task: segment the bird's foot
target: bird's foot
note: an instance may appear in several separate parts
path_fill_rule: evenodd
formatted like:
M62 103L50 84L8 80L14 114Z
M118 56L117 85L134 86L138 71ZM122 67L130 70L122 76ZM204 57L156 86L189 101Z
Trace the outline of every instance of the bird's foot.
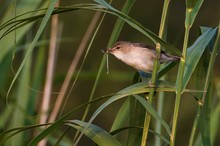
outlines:
M150 81L149 80L148 85L150 88L156 88L156 85Z
M160 58L160 56L156 55L154 55L154 60L159 60Z

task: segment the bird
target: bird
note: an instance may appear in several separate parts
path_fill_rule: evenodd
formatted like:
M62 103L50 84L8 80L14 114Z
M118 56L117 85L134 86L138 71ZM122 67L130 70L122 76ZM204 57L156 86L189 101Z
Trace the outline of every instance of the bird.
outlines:
M152 73L154 64L154 60L157 55L156 54L156 50L154 46L150 45L146 45L143 43L134 43L126 41L118 41L110 48L105 49L107 50L102 50L102 52L109 53L115 56L115 57L123 62L128 65L136 69L136 70L148 73ZM160 64L172 61L179 61L181 57L177 56L173 56L162 51L160 56L159 61Z

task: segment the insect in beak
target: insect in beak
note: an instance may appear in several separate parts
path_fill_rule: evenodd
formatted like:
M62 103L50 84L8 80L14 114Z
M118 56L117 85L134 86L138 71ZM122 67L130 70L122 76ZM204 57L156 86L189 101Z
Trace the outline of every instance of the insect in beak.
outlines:
M106 63L107 67L107 74L109 74L109 68L108 59L109 49L101 49L102 54L103 53L106 53L107 55L106 62L107 64Z
M108 49L101 49L102 54L103 53L107 53L108 54L109 53Z

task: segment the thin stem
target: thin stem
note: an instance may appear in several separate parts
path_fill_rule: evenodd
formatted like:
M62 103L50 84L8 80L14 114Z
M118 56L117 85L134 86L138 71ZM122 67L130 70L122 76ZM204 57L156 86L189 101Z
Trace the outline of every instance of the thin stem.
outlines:
M218 28L218 35L216 39L216 40L212 53L210 60L208 69L207 73L206 80L204 88L204 91L207 91L209 86L210 81L212 74L212 70L213 72L214 65L216 58L220 42L220 28L219 30L220 26L220 22ZM206 95L207 92L205 92L203 93L202 102L203 102L205 101Z
M201 104L199 104L199 108L198 108L196 116L194 121L193 126L191 133L189 142L189 146L193 146L193 141L195 136L196 130L199 120L201 112L201 108L202 108Z
M162 117L163 113L164 101L164 96L165 96L164 92L159 92L158 97L157 105L157 109L158 115ZM155 123L155 132L162 135L162 126L159 120L156 120ZM155 137L155 146L161 146L162 144L161 145L161 141L160 137ZM166 77L162 78L162 79L166 79L164 78Z
M56 42L57 42L57 37L59 33L58 34L58 29L57 29L59 25L59 17L58 15L54 15L56 16L52 17L51 27L50 42L48 58L47 69L46 76L46 80L45 84L43 97L41 107L41 115L39 120L39 124L43 124L46 123L48 117L48 113L50 105L51 93L53 81L54 70L56 59L57 52L58 46ZM48 140L44 139L37 145L40 146L45 146L47 141ZM59 4L59 0L56 4L57 7Z
M183 49L181 61L180 62L178 78L179 80L177 87L177 91L175 103L173 119L172 127L172 131L170 137L170 146L174 146L176 133L177 119L178 121L179 108L181 99L182 91L182 85L184 72L185 66L185 61L187 48L189 35L190 27L191 26L186 25L184 39Z
M171 0L165 0L164 4L163 9L160 25L159 36L160 38L164 38L165 30L164 32L166 21L167 15L169 4Z
M49 49L47 69L46 77L46 81L44 89L44 92L41 110L42 114L40 117L39 123L42 124L44 124L46 122L47 118L48 115L46 114L48 111L50 99L50 96L52 85L53 72L55 64L56 53L57 48L56 41L57 43L58 27L58 15L56 15L52 18L51 31L52 29L50 36L51 36ZM58 6L58 3L57 4Z
M164 92L160 92L158 96L159 98L158 97L157 108L158 114L162 117L163 110L164 96ZM161 23L160 27L159 36L160 38L165 39L164 32L166 31L164 31L166 23L166 19L165 18L167 17L162 17L161 19ZM157 119L155 126L155 131L160 134L161 134L162 129L160 128L162 127L160 122ZM165 1L165 3L163 7L164 7L163 10L164 15L167 16L168 8L169 4L171 0L166 1L168 2ZM161 144L161 139L159 137L155 137L155 146L160 146Z
M149 126L151 117L151 114L148 112L146 112L144 124L143 132L141 146L146 146L147 139L148 135ZM150 92L149 97L149 100L147 96L146 97L146 101L147 99L149 103L152 104L152 98L153 100L153 95L150 95L153 93L151 92ZM150 97L151 97L152 97L151 99Z
M159 66L159 61L161 49L161 47L159 43L157 43L156 46L156 54L154 62L154 67L152 75L151 82L150 84L153 86L155 86L156 79L157 73ZM162 15L161 20L159 34L159 36L161 39L164 33L164 29L167 16L167 13L169 5L170 0L165 0L164 3ZM149 127L151 118L151 114L148 112L146 112L145 118L143 131L142 138L141 146L145 146L147 140ZM154 95L155 89L151 87L149 95L149 100L147 96L146 99L146 101L147 99L149 103L152 104L152 102Z

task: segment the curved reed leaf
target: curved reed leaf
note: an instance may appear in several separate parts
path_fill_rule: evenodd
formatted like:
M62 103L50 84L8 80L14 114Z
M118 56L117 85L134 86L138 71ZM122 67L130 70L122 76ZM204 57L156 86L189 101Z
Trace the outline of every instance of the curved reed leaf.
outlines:
M114 8L103 0L95 0L95 2L96 2L103 6L107 8L109 13L113 14L122 19L128 24L132 27L140 32L150 39L156 44L156 43L160 43L164 48L164 51L169 52L172 54L176 55L181 56L181 52L175 47L161 39L155 34L146 28L138 22L137 21L122 13L116 9Z
M153 106L146 101L145 99L140 96L136 95L133 96L145 107L145 108L149 113L159 121L160 121L160 122L164 127L169 135L171 132L169 125L159 116Z
M31 125L19 127L9 129L1 133L0 134L0 144L4 144L4 142L13 136L21 132L23 132L27 130L32 130L30 129L38 128L42 126L47 126L51 124L39 124L37 125Z
M51 132L55 130L61 125L62 125L65 120L67 120L68 117L78 110L87 105L90 104L97 102L104 99L108 98L110 96L104 96L100 98L98 98L96 99L85 103L75 108L64 115L56 121L53 123L48 127L44 130L38 135L30 141L29 145L37 145L39 141L40 142L43 139L50 134L51 134Z
M186 0L186 16L187 16L185 21L185 25L189 26L190 28L192 25L193 24L198 12L199 11L202 4L204 0Z
M111 132L109 132L113 135L114 135L125 130L130 129L138 129L142 130L143 128L144 127L136 126L130 126L126 127L123 127L115 130ZM162 140L168 144L169 144L169 140L158 133L157 133L154 131L149 129L149 132L160 138Z
M86 130L85 129L84 134L94 142L99 145L102 146L121 146L120 142L109 133L103 129L93 124L90 124ZM78 120L70 120L66 122L65 123L65 124L70 126L76 129L81 131L81 133L88 124L89 123Z
M140 94L141 93L145 93L150 91L150 88L148 88L147 83L143 82L142 82L130 86L120 91L114 96L113 96L108 100L100 106L99 107L93 114L88 122L88 124L85 128L84 130L86 130L89 125L101 112L102 111L108 106L112 103L116 101L121 99L130 95ZM163 86L170 87L171 89L170 85L165 82L162 82L158 84L158 88L155 89L155 91L168 91L166 90L168 89ZM84 132L83 130L82 133L78 138L76 141L76 144L80 139L81 137ZM170 130L165 126L165 130L166 129L169 134L170 132ZM154 116L156 115L153 113L151 113L157 120L158 116ZM175 91L173 87L172 89L174 91ZM163 122L162 124L166 125ZM147 108L146 110L148 110ZM149 112L151 112L150 110ZM161 120L160 118L159 120Z
M125 114L128 114L129 110L127 104L128 106L128 102L126 100L122 106L121 106L119 111L112 125L111 130L117 129L120 128L121 124L122 126L123 124L126 120L126 118ZM121 19L119 17L116 21L115 25L111 34L110 38L108 42L108 46L112 45L118 38L120 34L125 22ZM135 4L136 0L126 0L121 10L123 13L128 14L133 6ZM106 59L107 63L109 62ZM107 57L108 59L108 56Z
M164 48L164 51L169 52L172 54L176 55L181 56L181 52L175 47L161 39L155 34L146 28L138 22L135 20L117 10L104 1L102 0L97 0L95 1L101 5L89 4L83 4L66 7L59 7L54 10L52 14L64 13L67 12L79 9L83 9L101 11L106 12L114 15L120 18L130 25L132 27L143 34L150 39L156 44L157 42L161 44ZM6 23L8 23L12 24L13 23L17 23L17 22L21 23L24 21L34 22L33 21L35 20L33 19L31 19L33 16L32 17L24 18L22 19L24 20L13 20L16 18L14 18L10 21ZM37 19L35 19L36 20L41 18L44 17L44 14L40 14L42 15L34 16ZM0 26L1 30L2 29L5 27L5 23L4 26ZM106 8L109 8L109 10L104 9ZM38 10L41 11L43 10Z
M184 71L182 91L186 88L186 86L188 83L199 61L205 49L215 34L217 29L211 29L211 28L208 30L203 34L199 37L197 39L193 45L187 49L186 64L185 71ZM178 85L179 80L178 78L176 85Z
M15 44L11 42L13 41L15 36L11 33L10 35L1 40L0 41L1 47L0 60L0 64L3 60L13 48ZM8 24L6 20L7 20L12 17L11 16L13 11L11 8L8 8L7 11L2 19L1 18L0 24L0 36L2 36L4 32L1 29L8 28L12 26L14 24L24 24L27 22L20 23L18 18L17 17L17 16L9 20L13 20L13 22ZM48 6L48 1L41 2L37 0L38 1L32 1L32 5L27 6L25 3L25 1L23 0L24 1L19 1L19 3L16 7L17 10L18 8L20 13L25 13L26 11L33 10L40 7L44 7ZM16 42L19 42L30 29L32 25L31 23L31 25L27 25L16 30ZM40 13L36 12L35 15L39 14ZM18 20L17 22L17 18ZM5 24L4 22L5 20ZM15 26L16 28L16 25Z

